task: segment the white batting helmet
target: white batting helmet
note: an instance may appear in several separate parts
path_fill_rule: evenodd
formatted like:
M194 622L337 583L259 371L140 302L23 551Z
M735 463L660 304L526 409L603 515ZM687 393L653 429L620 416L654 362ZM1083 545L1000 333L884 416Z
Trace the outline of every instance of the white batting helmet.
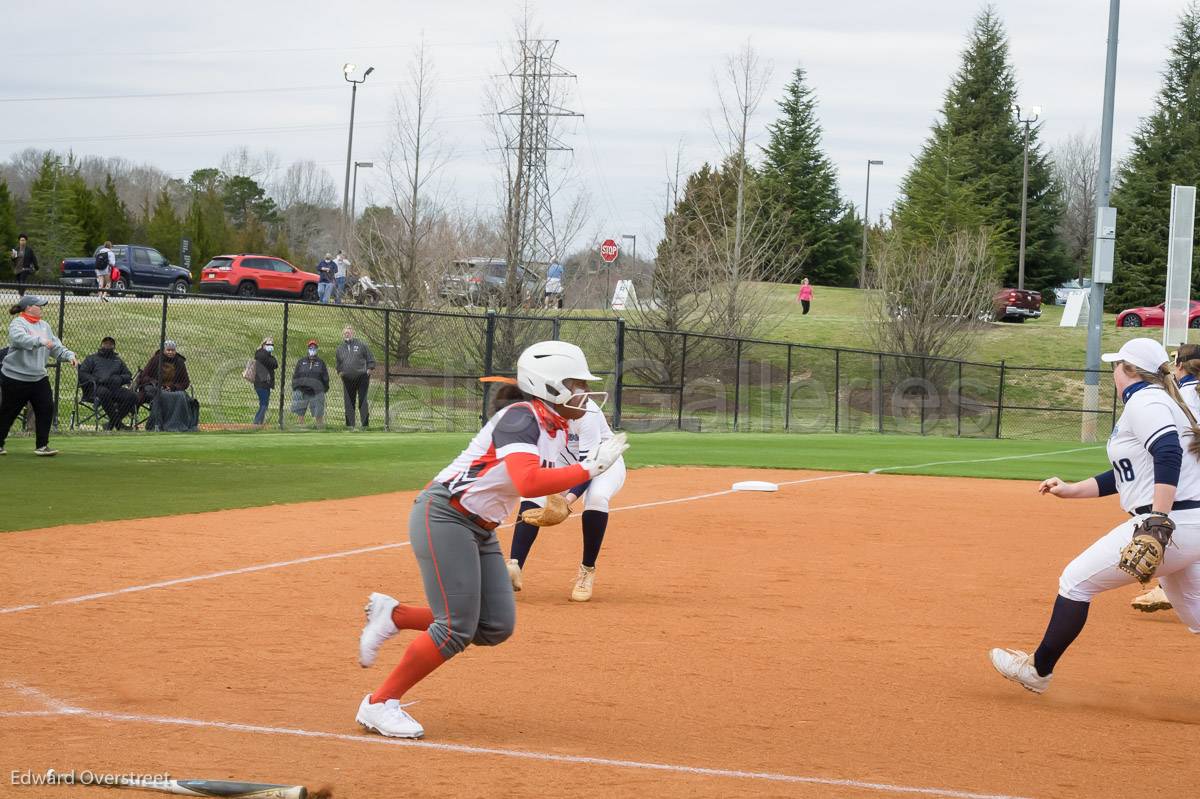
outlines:
M535 343L522 352L517 363L517 380L519 388L526 393L554 404L564 404L574 393L565 387L564 381L571 379L586 381L596 381L601 379L591 373L584 353L577 345L554 340Z

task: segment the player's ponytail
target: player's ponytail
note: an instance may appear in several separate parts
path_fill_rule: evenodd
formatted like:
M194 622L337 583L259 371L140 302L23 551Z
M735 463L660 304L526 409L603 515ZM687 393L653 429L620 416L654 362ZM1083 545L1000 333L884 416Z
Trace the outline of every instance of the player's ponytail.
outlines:
M1160 366L1158 373L1152 376L1138 369L1139 373L1149 376L1151 382L1161 385L1180 408L1189 422L1192 434L1192 439L1188 446L1188 451L1195 457L1200 458L1200 428L1194 415L1181 394L1178 383L1172 370L1171 364L1167 362Z
M1181 369L1188 374L1194 377L1200 378L1200 345L1185 344L1180 346L1177 352L1175 363L1176 367Z
M480 378L480 382L496 384L496 388L492 396L488 412L489 417L512 404L529 400L533 398L521 390L512 378L493 376Z

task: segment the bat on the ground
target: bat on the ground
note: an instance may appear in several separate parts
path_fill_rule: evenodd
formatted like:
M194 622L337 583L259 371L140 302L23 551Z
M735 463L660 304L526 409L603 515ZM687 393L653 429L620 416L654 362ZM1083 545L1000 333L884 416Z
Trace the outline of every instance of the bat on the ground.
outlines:
M121 776L95 781L90 784L106 787L134 789L191 797L220 797L224 799L311 799L305 786L290 786L244 782L194 779L187 780L149 779Z

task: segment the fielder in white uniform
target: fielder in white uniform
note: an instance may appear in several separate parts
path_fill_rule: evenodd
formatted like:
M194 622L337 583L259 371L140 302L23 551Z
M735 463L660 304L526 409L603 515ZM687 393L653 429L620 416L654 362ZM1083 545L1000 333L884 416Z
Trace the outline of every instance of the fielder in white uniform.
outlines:
M585 499L582 520L583 546L580 568L570 596L573 601L589 601L592 596L596 569L595 565L607 527L612 497L623 487L626 477L626 468L622 457L608 470L592 480L565 493L565 498L569 506L581 496ZM613 438L614 434L603 413L601 406L589 398L586 415L569 423L568 451L575 460L583 460L603 442ZM514 530L512 550L507 565L514 590L521 591L523 584L523 570L530 550L537 537L539 528L519 520ZM545 505L545 497L522 500L521 511Z
M1063 571L1050 622L1039 647L1031 655L1018 650L996 648L989 652L993 666L1004 676L1039 694L1047 689L1057 661L1084 627L1091 599L1102 592L1134 583L1136 578L1117 566L1123 548L1131 542L1137 523L1154 514L1168 516L1176 527L1156 576L1177 613L1193 633L1200 633L1200 459L1200 429L1180 393L1165 349L1155 340L1141 338L1128 341L1118 352L1101 356L1104 361L1114 363L1114 381L1126 407L1111 434L1107 447L1111 470L1075 484L1051 477L1041 483L1038 491L1062 498L1085 498L1119 494L1121 508L1132 516L1080 553Z
M1179 384L1180 394L1196 418L1200 420L1200 393L1196 390L1200 384L1200 345L1182 345L1174 355L1174 373ZM1131 603L1132 608L1149 613L1172 609L1172 605L1161 585L1134 598Z

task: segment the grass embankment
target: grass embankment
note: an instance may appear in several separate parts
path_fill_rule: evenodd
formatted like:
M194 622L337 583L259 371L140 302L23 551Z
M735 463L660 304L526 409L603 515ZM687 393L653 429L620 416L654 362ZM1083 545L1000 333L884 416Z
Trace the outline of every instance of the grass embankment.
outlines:
M466 446L467 434L409 434L327 432L306 434L252 433L151 434L80 437L55 442L63 451L56 459L35 458L29 438L9 439L9 454L0 460L0 478L11 506L0 522L0 530L20 530L64 524L148 517L348 497L420 488ZM897 473L1028 479L1055 474L1077 480L1100 471L1104 464L1103 449L1070 443L899 436L716 434L659 433L635 435L627 459L629 466L682 465L863 471L885 467Z

